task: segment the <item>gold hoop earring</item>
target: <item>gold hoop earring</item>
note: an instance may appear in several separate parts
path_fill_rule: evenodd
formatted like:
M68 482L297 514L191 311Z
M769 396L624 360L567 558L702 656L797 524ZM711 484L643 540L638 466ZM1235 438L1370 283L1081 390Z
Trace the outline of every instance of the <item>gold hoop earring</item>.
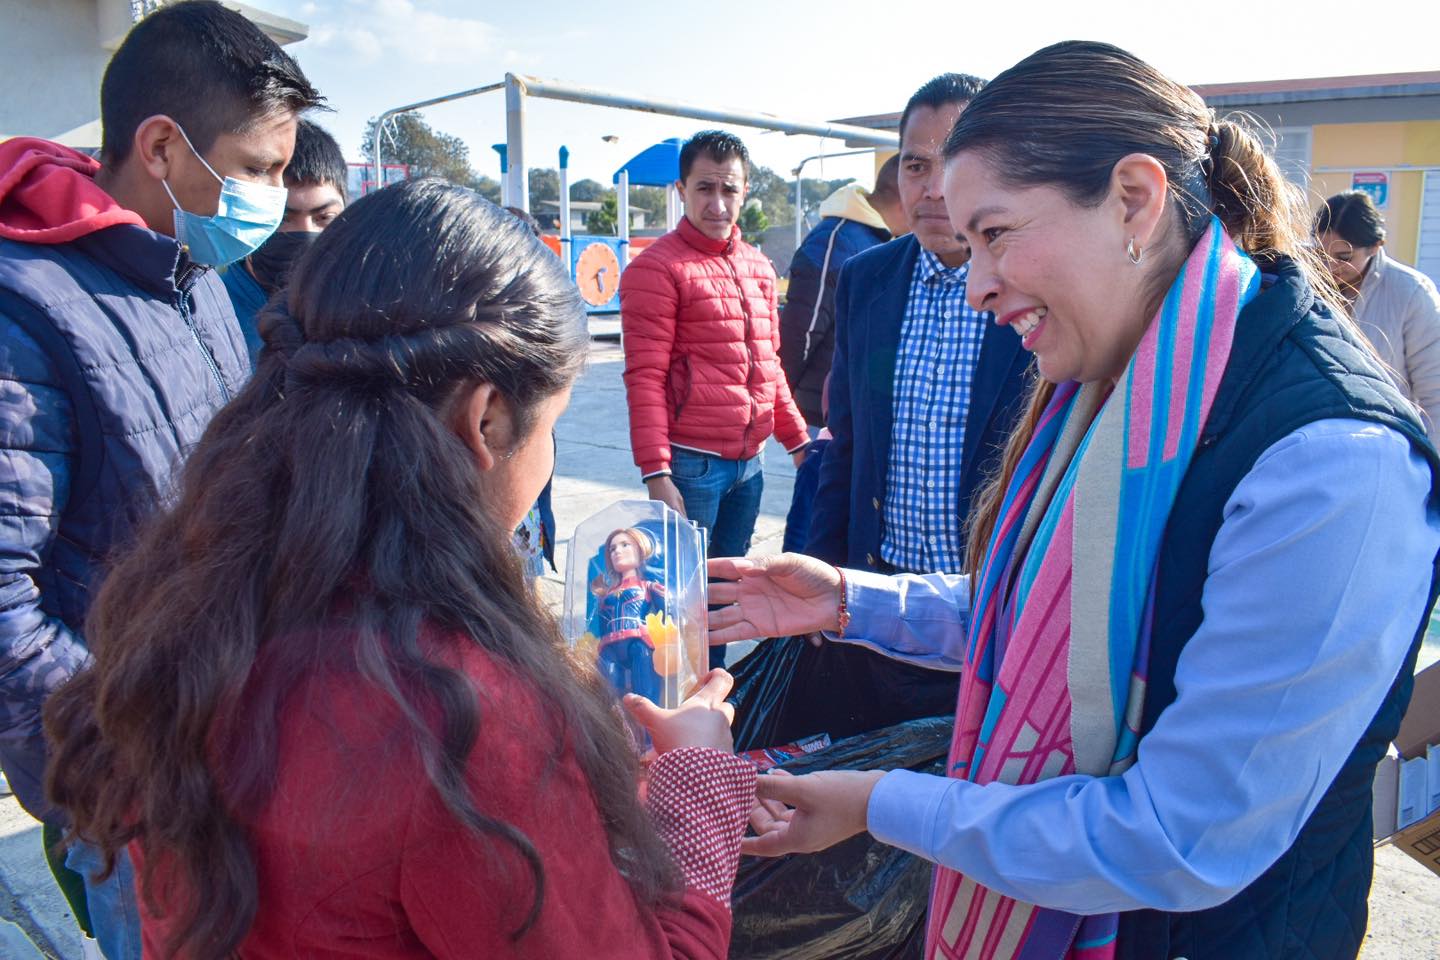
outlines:
M1139 265L1143 257L1143 250L1137 247L1135 238L1131 237L1127 243L1126 251L1129 258L1133 264Z

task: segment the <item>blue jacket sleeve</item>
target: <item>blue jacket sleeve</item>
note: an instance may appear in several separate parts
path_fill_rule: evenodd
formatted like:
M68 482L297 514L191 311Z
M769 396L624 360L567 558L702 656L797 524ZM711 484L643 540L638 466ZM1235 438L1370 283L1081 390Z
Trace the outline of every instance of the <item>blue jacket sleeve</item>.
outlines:
M88 657L81 639L61 621L44 613L41 606L42 572L48 561L68 494L76 448L74 410L49 357L14 321L0 314L0 492L0 659L0 749L7 768L44 761L40 711L46 697L83 667Z
M851 308L853 284L853 270L841 269L835 299L835 347L830 377L828 426L833 436L823 458L805 553L836 565L847 563L854 430L848 366L851 347Z

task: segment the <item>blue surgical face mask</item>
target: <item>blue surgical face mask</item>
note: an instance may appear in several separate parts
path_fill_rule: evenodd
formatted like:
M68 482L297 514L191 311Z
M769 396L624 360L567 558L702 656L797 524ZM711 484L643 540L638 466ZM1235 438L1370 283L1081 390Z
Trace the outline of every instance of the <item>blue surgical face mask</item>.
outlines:
M283 219L287 195L287 189L242 181L229 177L221 178L193 146L184 130L176 125L194 154L221 185L217 213L212 216L197 215L182 209L166 181L161 182L175 207L174 222L176 239L188 247L190 260L203 265L222 266L243 259L261 246L274 232Z

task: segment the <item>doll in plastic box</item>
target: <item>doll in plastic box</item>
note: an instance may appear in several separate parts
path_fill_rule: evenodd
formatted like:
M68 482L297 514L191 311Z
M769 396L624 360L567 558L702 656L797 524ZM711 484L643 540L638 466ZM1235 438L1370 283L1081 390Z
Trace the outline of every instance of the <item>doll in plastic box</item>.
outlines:
M633 692L659 702L661 679L656 669L653 625L664 617L665 584L646 578L646 565L654 553L653 540L646 532L635 528L621 528L607 536L602 552L602 571L589 586L596 602L589 629L597 641L597 664L618 693Z

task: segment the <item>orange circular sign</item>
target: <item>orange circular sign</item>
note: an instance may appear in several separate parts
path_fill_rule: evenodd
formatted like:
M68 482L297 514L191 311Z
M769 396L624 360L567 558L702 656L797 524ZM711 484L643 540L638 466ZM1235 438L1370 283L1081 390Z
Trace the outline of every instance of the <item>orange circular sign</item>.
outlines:
M592 306L602 306L610 302L617 292L620 278L619 262L615 252L608 244L593 242L581 251L576 261L575 280L583 299Z

